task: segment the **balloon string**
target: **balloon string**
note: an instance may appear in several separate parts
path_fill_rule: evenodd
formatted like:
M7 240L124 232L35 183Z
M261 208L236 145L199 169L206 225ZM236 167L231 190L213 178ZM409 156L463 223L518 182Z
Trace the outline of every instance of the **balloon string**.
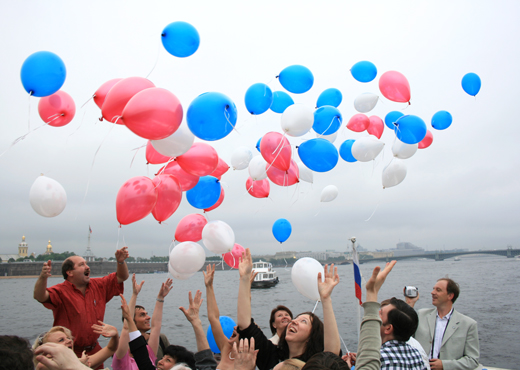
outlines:
M347 354L351 354L350 353L348 349L347 346L344 341L342 337L341 336L340 334L341 343L342 342L344 346L347 353Z
M95 94L91 96L80 108L81 109L91 100L96 96Z
M240 136L240 133L236 128L230 121L229 118L228 108L226 105L224 112L227 122L231 125L232 129L238 133Z
M319 302L319 300L317 300L315 305L312 311L312 313L314 313L316 309Z
M148 144L143 144L142 146L132 149L132 150L136 152L135 153L133 157L131 162L130 167L131 168L136 157L136 156L141 148L145 147ZM148 171L148 166L147 169Z
M15 145L19 142L23 140L31 133L47 125L55 119L59 118L61 116L58 116L52 120L43 124L43 125L37 127L31 131L30 131L14 140L6 150L0 154L0 158L1 157L7 152Z
M31 130L30 120L31 114L31 99L30 99L33 93L32 91L29 92L28 103L28 132L32 131Z
M152 72L153 72L157 65L159 60L161 47L161 42L158 43L157 55L155 63L152 69L145 78L148 79L148 78Z
M281 139L280 140L279 144L277 146L271 154L274 154L279 148L282 143L284 138L285 138L285 131L284 134L283 134ZM283 150L283 145L282 148Z
M71 133L68 137L69 138L75 134L81 127L84 121L84 120L86 113L86 109L85 111L84 109L83 114L80 124L76 129L76 130Z
M234 268L236 261L234 254L231 252L229 252L231 255L233 259L233 263L232 264L231 269L235 269Z
M378 208L380 204L379 201L376 207L368 219L365 220L365 222L366 222L370 221L373 215L374 215Z
M323 133L318 135L317 137L320 138L325 135L325 131L326 133L327 131L332 125L335 119L338 118L338 120L340 119L336 116L335 115L332 119L332 120L329 125L323 132ZM340 123L341 126L341 121L339 121Z

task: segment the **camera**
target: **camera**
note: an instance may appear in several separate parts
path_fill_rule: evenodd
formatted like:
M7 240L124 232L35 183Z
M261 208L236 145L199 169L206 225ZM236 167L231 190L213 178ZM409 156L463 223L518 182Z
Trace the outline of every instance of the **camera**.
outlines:
M418 296L418 288L413 286L405 286L404 290L404 294L405 296L410 298L414 298Z

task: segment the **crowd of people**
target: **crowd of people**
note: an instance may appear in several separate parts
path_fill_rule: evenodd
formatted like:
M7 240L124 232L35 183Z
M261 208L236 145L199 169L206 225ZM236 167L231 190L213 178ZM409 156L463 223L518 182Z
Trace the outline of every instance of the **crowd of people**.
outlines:
M130 277L126 261L129 254L126 247L116 251L117 271L102 278L91 278L89 268L85 260L78 256L69 257L62 265L63 282L47 288L47 281L51 274L51 261L45 262L34 289L34 298L53 312L54 326L38 337L31 348L25 339L14 336L0 336L0 369L77 370L104 369L104 362L112 356L112 370L207 370L214 369L227 370L312 369L405 370L471 370L479 368L479 349L477 323L452 308L460 292L459 286L450 278L441 278L436 282L431 294L433 308L415 311L414 306L419 297L402 300L394 297L378 303L378 292L395 264L393 260L383 268L376 267L366 285L366 300L363 304L364 314L361 324L357 353L342 353L339 333L332 302L332 293L339 280L337 267L325 265L323 272L316 277L323 313L322 319L310 311L296 315L286 306L278 305L271 312L269 322L271 333L266 335L251 316L251 283L255 276L250 250L246 249L239 263L239 284L237 304L237 325L228 339L219 320L220 314L214 289L215 267L208 264L204 274L207 315L215 341L220 351L219 358L211 351L199 313L203 300L201 291L188 293L189 307L179 307L193 328L197 349L193 352L180 345L171 345L165 334L161 333L164 302L172 288L172 279L167 279L160 287L151 318L144 307L135 304L144 284L132 276L132 295L128 302L124 296L123 282ZM103 322L106 303L116 296L120 296L123 324L120 334L116 328ZM98 339L100 335L110 339L106 347L101 348Z

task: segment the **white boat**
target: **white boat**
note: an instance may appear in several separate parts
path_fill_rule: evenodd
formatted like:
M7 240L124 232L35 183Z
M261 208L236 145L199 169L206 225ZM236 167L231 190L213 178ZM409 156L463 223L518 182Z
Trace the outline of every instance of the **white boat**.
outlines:
M272 264L267 262L261 261L253 263L253 271L258 272L254 280L251 285L251 288L269 288L276 285L279 281L275 271L272 268Z
M460 261L461 260L460 257L456 257L455 256L454 261Z

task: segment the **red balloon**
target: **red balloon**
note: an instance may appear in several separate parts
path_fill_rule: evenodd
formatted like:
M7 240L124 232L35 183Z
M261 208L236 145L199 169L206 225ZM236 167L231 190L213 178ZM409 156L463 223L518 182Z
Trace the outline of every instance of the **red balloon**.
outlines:
M231 251L226 253L222 255L224 260L229 267L233 268L238 269L239 261L242 256L242 254L245 250L242 246L236 243L235 243Z
M218 164L217 167L210 175L215 177L219 180L221 180L222 175L226 173L229 169L230 168L228 164L221 158L219 156L218 160Z
M432 144L433 140L433 135L430 130L427 130L426 136L423 139L423 140L418 143L418 147L419 149L423 149L427 148Z
M189 214L181 219L177 226L175 233L175 240L181 242L189 241L196 242L200 241L202 238L202 231L207 222L206 218L202 215L198 214Z
M295 184L299 182L299 169L297 163L293 160L291 160L291 165L288 171L282 171L273 166L267 165L266 167L267 171L266 172L269 179L274 183L280 186L290 186Z
M157 191L153 182L150 178L143 176L137 176L126 181L119 190L116 199L116 209L117 219L121 225L127 225L142 219L148 215L153 209L157 201Z
M270 185L268 179L265 179L257 181L253 181L251 177L248 177L248 178L246 182L246 188L249 194L257 198L265 198L269 196L270 189Z
M179 165L176 161L168 163L165 167L161 168L158 173L170 174L176 177L179 181L181 188L183 192L191 189L199 182L199 177L186 172Z
M152 180L156 187L157 193L157 201L155 206L152 211L152 214L159 223L167 219L176 211L180 204L182 199L182 190L178 179L171 175L167 174L163 174L157 176Z
M96 105L101 109L105 100L106 96L112 87L118 82L122 80L122 78L117 78L108 81L101 85L96 91L93 96L93 99Z
M405 76L399 72L395 71L387 71L380 77L379 82L379 88L382 94L388 99L395 102L409 102L411 96L409 83Z
M375 136L379 139L380 139L384 130L385 125L383 121L380 117L374 115L369 117L369 125L367 129L368 133Z
M287 171L290 167L291 161L292 150L289 142L285 136L276 132L269 132L262 137L260 143L260 151L266 162L283 171Z
M216 203L212 206L203 210L206 212L208 212L215 209L220 206L220 205L223 201L225 196L224 188L222 187L221 186L221 191L220 196Z
M366 131L370 124L370 121L368 117L364 114L359 113L352 116L346 126L349 129L355 132L361 132Z
M71 96L65 92L60 90L50 96L42 97L38 104L38 109L41 119L49 125L55 127L60 127L69 123L74 117L76 109L75 104Z
M158 88L149 88L141 91L136 94L129 100L124 109L122 115L125 124L132 132L141 137L152 140L159 140L170 136L178 129L182 121L183 115L183 109L181 103L175 95L166 89Z
M132 97L142 90L155 87L155 85L150 81L141 77L129 77L122 80L113 85L113 86L106 95L102 108L102 114L104 119L110 122L120 124L124 124L121 118L124 109L126 105Z
M146 159L149 164L160 164L168 162L171 158L163 155L156 151L152 144L150 140L147 142L146 149Z
M199 142L195 142L192 146L186 153L176 158L176 161L183 170L193 175L200 177L210 175L217 168L219 161L218 155L215 149L211 146L205 143Z

